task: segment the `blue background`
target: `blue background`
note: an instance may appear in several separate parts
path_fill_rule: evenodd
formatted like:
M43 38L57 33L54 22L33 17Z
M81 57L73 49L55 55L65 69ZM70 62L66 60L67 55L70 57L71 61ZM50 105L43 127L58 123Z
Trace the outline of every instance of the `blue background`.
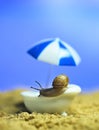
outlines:
M35 86L34 80L38 81L44 86L46 86L47 79L49 74L50 65L46 63L41 62L34 59L25 52L31 47L31 45L38 41L46 38L50 38L59 37L68 43L77 50L82 59L81 64L77 67L62 67L52 66L50 78L49 82L52 82L52 80L57 74L64 73L68 75L70 79L70 83L74 83L81 86L83 92L99 90L99 1L95 0L80 0L82 1L77 0L73 1L74 0L36 0L32 1L28 0L13 0L0 0L0 91L6 91L12 89L25 87L28 88L31 86Z

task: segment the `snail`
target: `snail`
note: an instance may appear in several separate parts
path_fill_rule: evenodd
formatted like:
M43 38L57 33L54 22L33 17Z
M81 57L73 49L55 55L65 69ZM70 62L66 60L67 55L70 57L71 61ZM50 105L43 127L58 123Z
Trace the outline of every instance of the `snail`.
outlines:
M40 96L52 97L57 96L63 93L64 93L67 88L67 87L69 80L69 79L66 75L62 74L56 77L55 78L52 83L53 88L48 88L46 89L42 88L41 84L39 82L35 81L40 87L42 89L36 89L38 88L30 87L32 88L40 91Z

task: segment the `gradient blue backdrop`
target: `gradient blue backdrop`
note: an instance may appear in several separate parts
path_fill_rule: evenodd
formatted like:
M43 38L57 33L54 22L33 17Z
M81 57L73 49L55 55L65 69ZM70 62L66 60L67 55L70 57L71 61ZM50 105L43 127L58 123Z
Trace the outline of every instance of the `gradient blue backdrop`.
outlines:
M34 0L23 0L0 0L0 91L6 90L5 91L16 88L20 88L27 85L27 89L31 85L35 85L34 81L36 80L40 82L44 86L46 84L50 66L49 64L37 61L27 54L26 52L31 46L31 45L40 40L47 38L59 37L63 40L67 42L76 49L80 56L81 56L82 60L81 64L77 67L61 67L53 66L50 78L50 83L55 76L61 73L64 73L68 75L70 79L70 83L75 83L81 86L83 92L97 90L99 89L99 31L99 1L95 0L80 0L82 1L77 0L73 1L73 0Z

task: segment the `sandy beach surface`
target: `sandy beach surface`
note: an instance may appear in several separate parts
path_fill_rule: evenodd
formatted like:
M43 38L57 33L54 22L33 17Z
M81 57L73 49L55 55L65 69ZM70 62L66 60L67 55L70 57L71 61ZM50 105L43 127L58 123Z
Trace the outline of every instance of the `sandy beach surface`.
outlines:
M68 116L65 117L58 114L57 113L53 114L43 113L44 114L33 112L34 113L29 113L26 109L23 103L23 100L20 94L20 92L23 90L13 90L15 91L3 92L5 93L0 93L0 130L99 130L99 92L89 93L85 94L81 94L74 99L68 110Z

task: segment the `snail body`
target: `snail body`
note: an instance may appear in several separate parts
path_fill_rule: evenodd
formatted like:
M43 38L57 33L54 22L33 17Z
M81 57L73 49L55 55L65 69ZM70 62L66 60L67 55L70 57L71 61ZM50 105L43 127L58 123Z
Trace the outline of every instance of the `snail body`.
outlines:
M64 88L65 89L61 89L49 88L50 89L46 89L40 90L40 96L44 96L49 97L57 96L63 93L66 89Z
M57 96L63 93L64 93L67 88L67 87L69 80L67 76L62 74L62 75L57 76L53 81L52 84L53 88L49 88L45 89L41 87L41 85L37 82L41 88L42 89L38 89L40 92L40 96L44 96L49 97ZM33 88L33 87L32 86L32 88ZM34 87L34 89L35 89L35 88Z

